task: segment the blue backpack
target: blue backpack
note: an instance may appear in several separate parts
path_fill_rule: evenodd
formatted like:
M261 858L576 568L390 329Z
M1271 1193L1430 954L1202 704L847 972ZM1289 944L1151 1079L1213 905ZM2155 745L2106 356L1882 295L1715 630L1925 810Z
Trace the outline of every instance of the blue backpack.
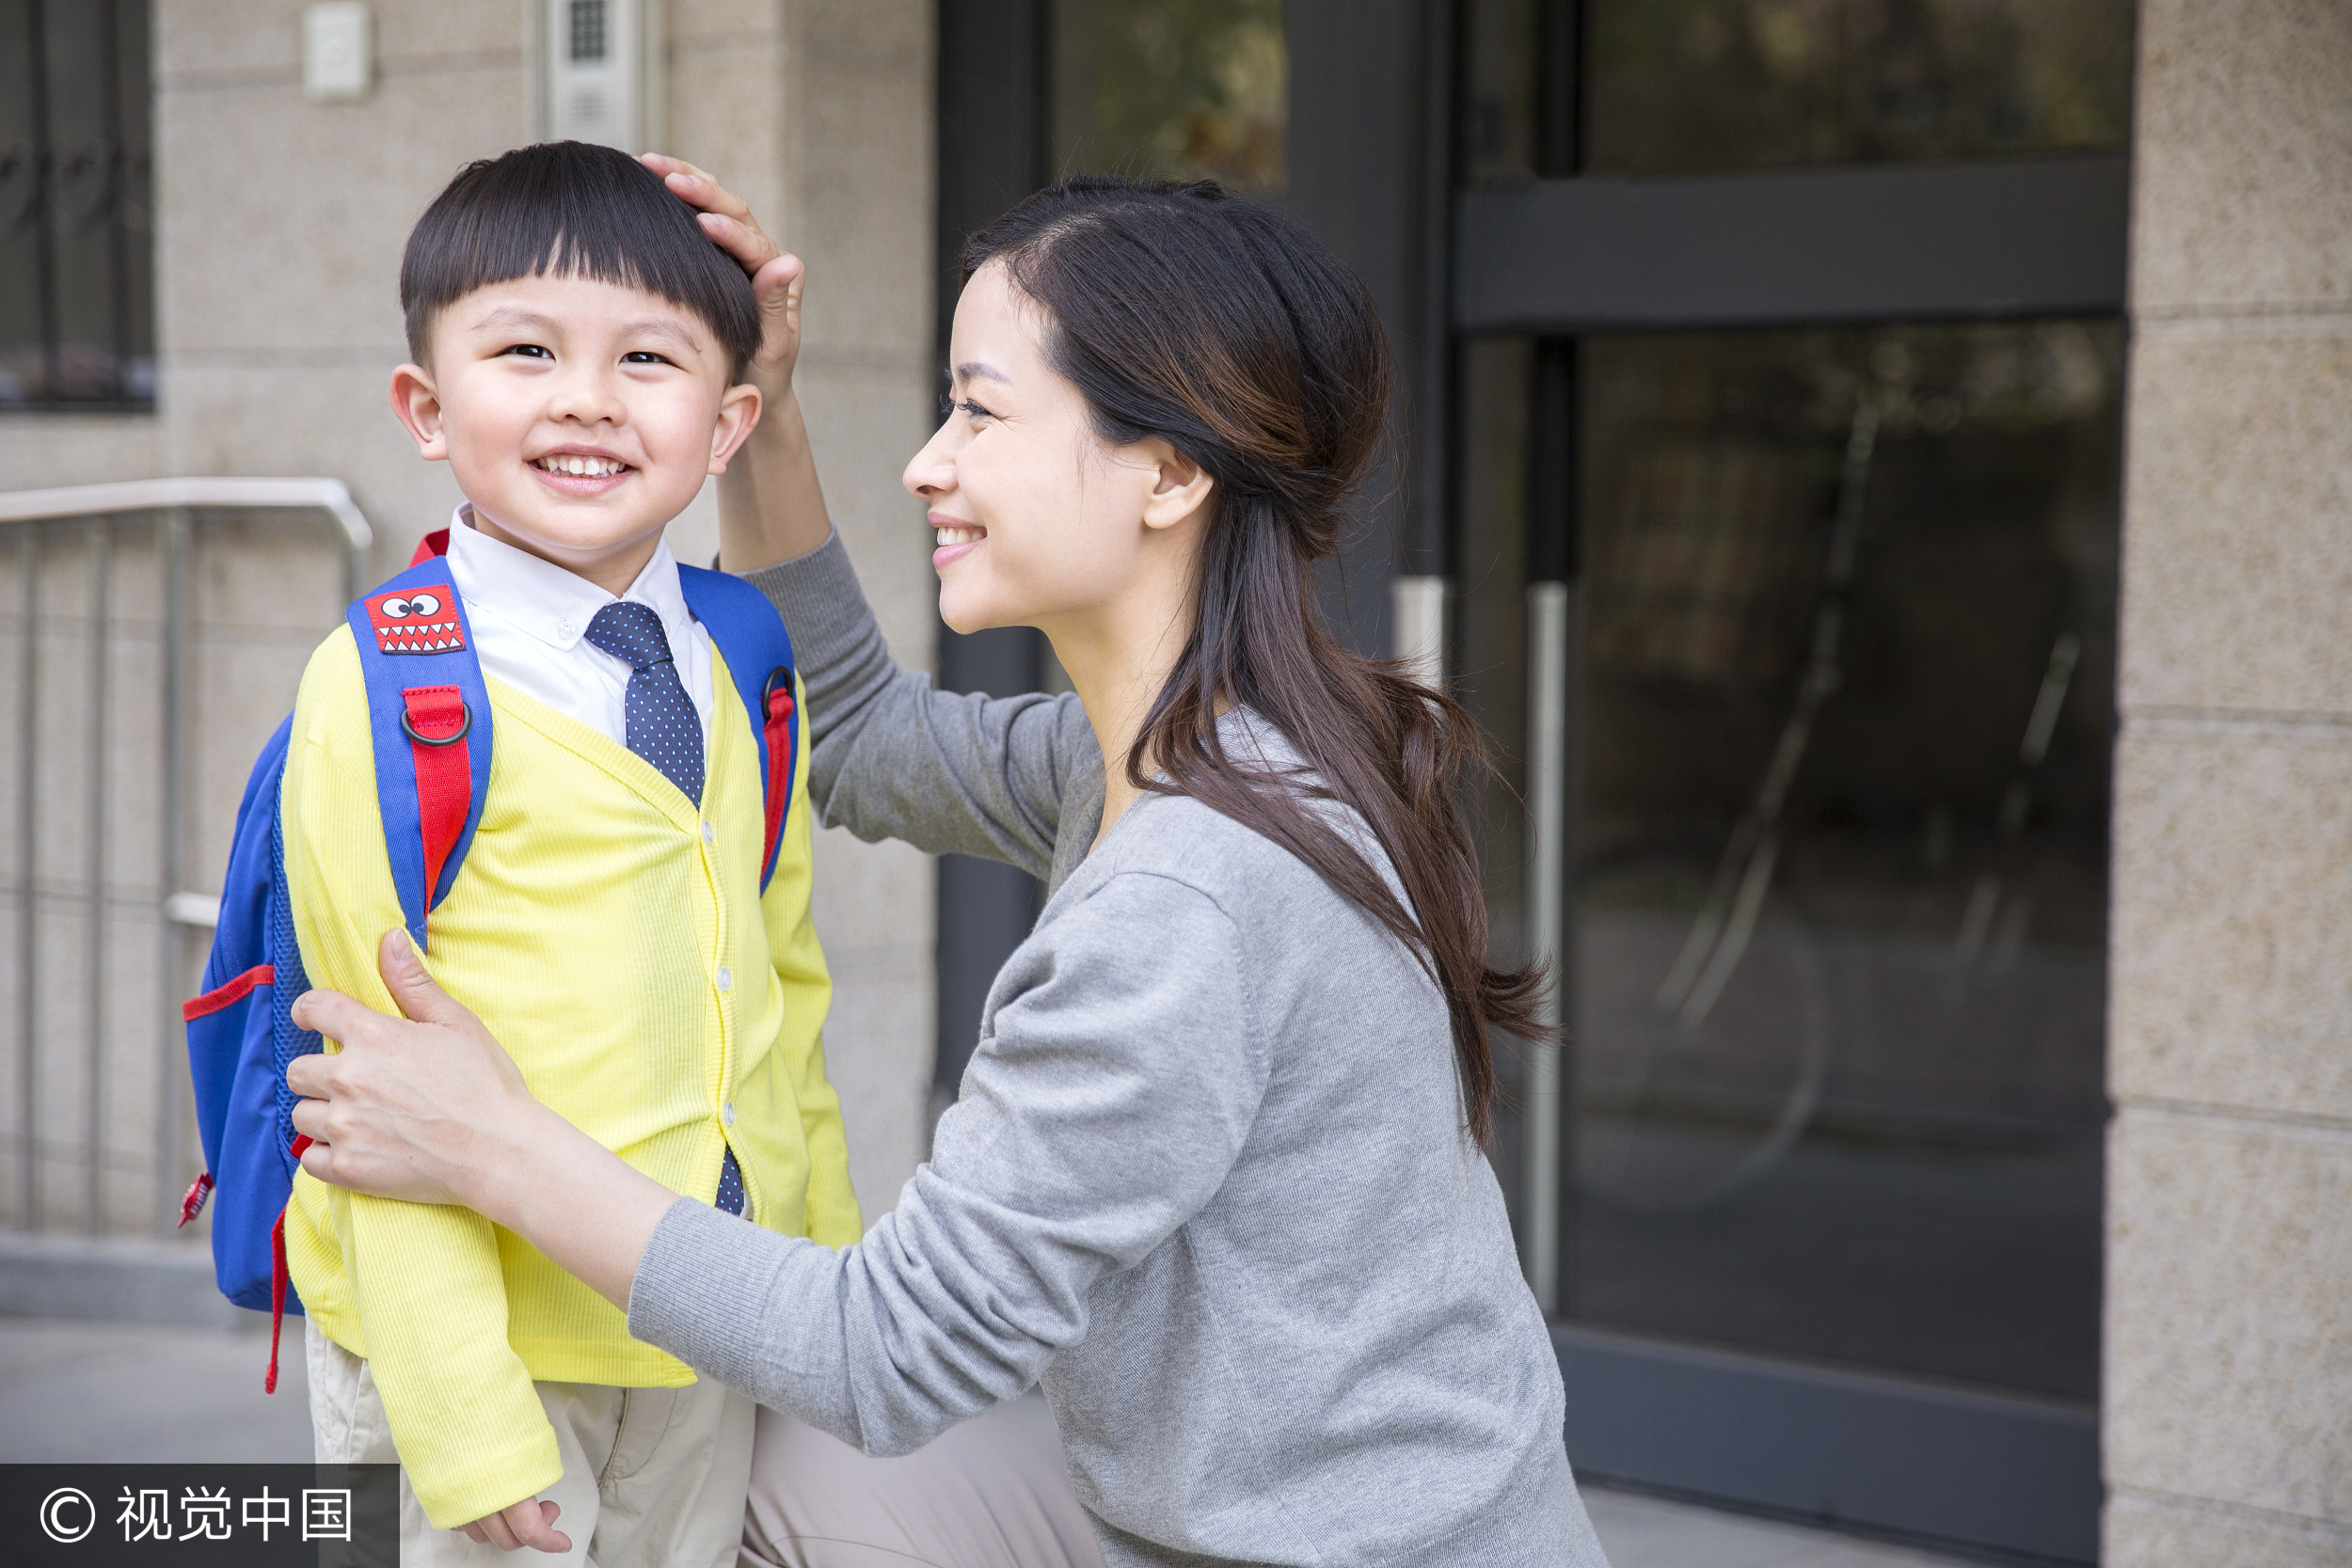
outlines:
M322 1049L319 1036L293 1024L290 1006L309 987L290 912L279 797L292 729L291 714L262 750L241 799L203 992L183 1006L194 1092L206 1166L182 1202L181 1227L194 1219L216 1187L212 1237L218 1288L237 1306L272 1311L272 1346L264 1390L275 1392L281 1318L303 1310L287 1279L283 1211L308 1138L294 1132L286 1069L294 1057ZM449 895L477 829L491 776L491 705L445 557L447 532L429 535L410 567L348 609L368 693L379 805L392 872L409 935L425 950L429 911ZM772 606L755 588L724 573L679 566L683 597L722 655L751 721L766 791L762 892L776 867L799 742L790 638Z

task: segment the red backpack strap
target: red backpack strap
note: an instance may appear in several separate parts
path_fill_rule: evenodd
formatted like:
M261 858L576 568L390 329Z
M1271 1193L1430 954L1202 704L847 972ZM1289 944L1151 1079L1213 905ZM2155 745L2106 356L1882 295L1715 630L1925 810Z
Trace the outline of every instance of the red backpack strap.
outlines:
M378 798L389 863L406 927L421 951L427 948L426 916L451 888L481 818L490 774L493 723L487 689L468 633L464 610L443 558L429 556L352 607L349 616L367 688Z
M780 616L760 589L723 573L682 565L677 568L682 595L723 658L748 719L756 750L765 795L765 842L760 879L763 894L773 874L788 804L801 725L793 682L794 658L789 635Z
M472 769L467 742L473 718L458 686L404 688L401 727L408 738L418 800L421 847L429 911L431 890L437 887L444 865L465 830L472 799Z
M447 555L451 534L451 531L445 528L428 533L421 539L408 564L412 567L431 559Z
M274 1394L278 1377L279 1344L289 1277L284 1234L286 1212L282 1209L272 1229L273 1268L271 1285L272 1316L270 1354L264 1383L264 1393ZM297 1134L290 1146L292 1154L297 1159L313 1142L307 1134Z
M765 782L765 829L761 864L764 875L774 866L783 830L796 757L796 702L792 672L787 667L778 667L768 676L762 693L764 740L768 772Z

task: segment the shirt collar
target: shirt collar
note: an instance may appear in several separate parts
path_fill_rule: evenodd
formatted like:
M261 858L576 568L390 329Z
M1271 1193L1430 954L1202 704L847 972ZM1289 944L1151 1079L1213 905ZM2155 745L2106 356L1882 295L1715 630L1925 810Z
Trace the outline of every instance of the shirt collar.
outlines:
M471 526L468 503L460 503L453 514L448 548L452 572L469 613L484 610L552 647L567 652L580 641L596 612L617 600L599 586L560 566L490 536ZM687 635L693 623L684 599L675 559L664 539L621 599L644 604L656 610L674 643Z

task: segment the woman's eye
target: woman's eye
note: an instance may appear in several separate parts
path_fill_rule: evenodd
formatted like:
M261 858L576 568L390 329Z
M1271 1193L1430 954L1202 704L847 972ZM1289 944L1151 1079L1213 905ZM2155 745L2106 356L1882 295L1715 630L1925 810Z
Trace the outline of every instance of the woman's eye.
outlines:
M994 419L992 411L973 400L960 400L954 404L955 408L974 419Z

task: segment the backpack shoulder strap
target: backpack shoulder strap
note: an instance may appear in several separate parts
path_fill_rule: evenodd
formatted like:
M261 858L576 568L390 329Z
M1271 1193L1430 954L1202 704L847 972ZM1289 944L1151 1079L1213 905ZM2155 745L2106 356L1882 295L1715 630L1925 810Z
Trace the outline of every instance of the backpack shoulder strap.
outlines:
M765 838L760 886L763 894L776 866L801 740L792 644L782 618L764 594L740 578L724 573L679 564L678 573L686 603L718 647L747 713L757 749L765 800Z
M358 644L368 695L378 798L389 856L405 926L421 951L427 946L426 916L448 893L470 846L485 800L493 755L490 702L464 611L444 557L420 550L420 561L349 608L348 618Z

